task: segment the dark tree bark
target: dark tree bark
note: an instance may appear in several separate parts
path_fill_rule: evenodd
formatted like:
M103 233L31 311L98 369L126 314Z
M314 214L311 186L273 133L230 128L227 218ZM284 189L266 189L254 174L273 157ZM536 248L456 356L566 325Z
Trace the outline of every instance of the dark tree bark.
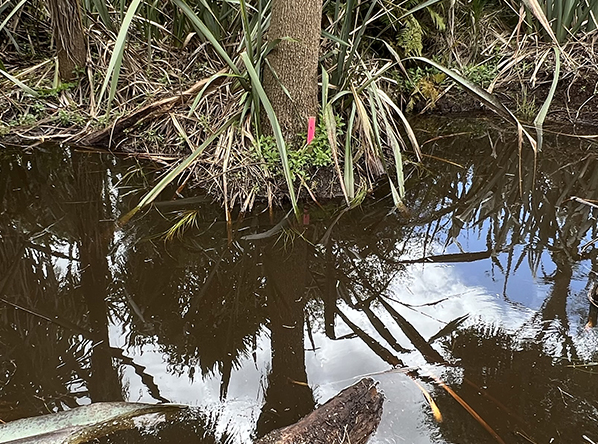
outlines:
M363 444L367 442L372 433L376 430L381 418L384 396L377 391L374 381L369 377L346 389L297 423L282 429L275 430L254 443L257 444Z
M64 81L70 81L77 77L77 69L83 68L86 64L87 52L86 38L83 29L81 18L81 10L79 0L48 0L48 4L52 22L53 34L56 44L60 78Z
M317 116L318 106L318 89L317 80L319 47L321 28L322 0L273 0L271 24L268 33L268 40L291 38L280 42L267 58L272 70L265 66L263 77L264 87L280 123L286 140L292 142L298 133L306 132L308 117ZM264 122L266 132L270 125ZM283 84L290 96L281 88Z

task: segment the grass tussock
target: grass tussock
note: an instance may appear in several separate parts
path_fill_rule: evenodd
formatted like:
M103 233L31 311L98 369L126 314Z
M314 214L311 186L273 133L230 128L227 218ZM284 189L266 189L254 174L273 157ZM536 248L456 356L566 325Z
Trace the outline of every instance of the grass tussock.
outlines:
M179 193L187 187L200 187L218 197L228 209L250 210L257 199L266 199L271 203L286 195L296 208L297 199L343 196L349 205L380 180L388 181L396 205L400 208L404 192L404 160L421 161L420 149L403 111L417 101L424 102L423 110L431 110L457 84L468 81L479 88L467 88L504 117L517 115L519 107L541 124L550 113L548 106L527 109L532 101L509 103L485 95L519 85L531 90L546 86L549 106L553 95L560 101L566 95L556 83L573 85L585 78L598 78L598 58L590 44L596 31L590 30L560 42L560 78L553 82L558 53L546 33L525 10L515 9L505 12L488 2L456 3L447 9L433 0L420 3L390 4L386 2L326 2L324 6L320 64L321 106L315 147L299 143L288 147L282 137L264 138L261 129L264 118L275 122L261 88L261 72L268 68L266 57L277 42L267 42L270 3L260 0L254 3L187 2L175 0L161 4L83 1L83 23L87 38L88 60L75 81L60 83L54 49L45 44L53 39L45 3L6 2L0 9L0 136L36 141L52 139L65 143L99 145L161 161L177 161L139 205L149 204L167 184L175 183ZM428 58L452 70L448 74L424 63ZM581 97L577 115L587 105Z

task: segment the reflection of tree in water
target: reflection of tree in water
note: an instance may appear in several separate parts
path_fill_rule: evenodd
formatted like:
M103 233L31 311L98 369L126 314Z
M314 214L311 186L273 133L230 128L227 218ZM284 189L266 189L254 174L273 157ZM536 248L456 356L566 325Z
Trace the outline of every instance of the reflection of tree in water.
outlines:
M6 150L0 162L1 194L0 232L3 241L0 248L0 268L4 277L1 287L0 324L3 350L0 354L6 380L0 392L0 396L9 406L18 404L23 411L14 415L61 410L66 406L75 407L81 397L95 401L122 400L122 390L113 361L114 351L108 347L108 314L106 304L110 279L107 258L110 241L112 237L111 226L110 184L106 169L109 165L97 155L88 155L50 147L49 152L32 155Z
M553 290L532 324L547 326L557 317L561 325L557 332L564 350L572 350L566 308L568 289L574 262L595 256L592 246L581 252L581 243L590 229L595 230L588 205L564 201L574 193L589 198L596 195L596 169L587 164L580 170L575 163L565 167L555 160L539 158L536 181L541 185L537 190L532 187L533 174L525 174L520 185L518 152L510 146L499 147L497 163L487 161L486 148L472 143L453 155L452 161L466 165L464 169L440 163L430 165L442 172L419 179L407 201L414 214L412 218L389 216L385 205L365 205L346 214L333 226L315 210L311 211L312 229L319 234L309 234L316 247L307 249L306 262L314 283L308 283L321 297L322 303L308 303L313 318L323 315L326 334L332 338L336 337L332 319L344 323L382 359L392 365L401 364L400 356L410 344L402 344L392 336L381 320L380 312L387 311L416 348L432 363L443 359L417 331L416 327L392 309L387 298L390 284L410 264L420 262L463 262L490 259L507 280L526 260L534 273L538 272L542 254L549 248L558 267ZM153 337L167 353L170 365L177 371L192 374L197 366L205 374L215 371L222 374L224 397L231 369L253 350L256 332L265 324L275 336L275 318L270 310L283 302L272 298L267 286L275 282L259 249L241 242L228 247L225 239L215 239L210 233L223 232L222 227L210 227L210 217L200 222L200 235L176 247L170 245L159 255L141 252L150 244L138 244L126 259L127 267L121 267L126 290L142 307L144 319L159 333ZM486 251L435 254L438 245L457 243L466 229L486 238ZM465 424L472 419L453 401L441 402L447 416L461 419L443 423L440 430L450 436L452 422ZM265 412L269 410L276 396L289 389L288 380L304 381L303 374L294 377L288 370L285 388L276 390L272 374L268 385ZM132 344L150 340L144 330L141 318L130 314L135 325L131 338ZM500 374L502 362L490 360L491 353L485 353L485 372ZM376 339L354 320L357 312L362 312L376 335ZM137 282L126 271L142 268L153 270L144 275L147 282ZM540 347L536 352L544 355L535 362L550 363L553 357ZM510 429L510 418L491 426L502 432ZM484 442L489 436L476 422L478 442ZM473 404L467 385L460 385L464 398ZM523 165L533 164L533 156L526 151L522 160ZM162 272L171 260L166 254L171 254L179 265ZM510 356L520 353L507 347L503 352ZM472 375L476 390L484 384ZM177 307L166 312L162 307ZM273 339L274 356L278 349Z
M552 436L574 436L577 440L596 420L593 398L598 386L585 375L569 368L560 360L575 361L577 355L567 312L571 280L578 261L597 258L593 244L584 244L590 236L596 238L596 222L590 206L568 199L575 195L594 200L598 195L598 173L593 156L567 163L539 155L536 180L532 171L525 172L520 183L518 152L507 147L498 150L498 163L473 160L481 148L472 142L470 151L461 147L450 160L467 166L462 170L438 163L433 167L446 169L443 173L418 180L418 186L411 186L408 204L415 215L404 223L383 216L375 223L375 214L358 216L369 221L365 224L372 233L363 234L363 226L350 215L341 222L335 232L333 267L337 276L339 297L358 310L384 299L394 274L407 264L464 262L491 259L495 268L504 275L504 296L508 297L507 282L526 259L533 274L541 272L542 255L549 250L557 272L543 278L546 283L552 282L552 290L536 314L526 325L536 331L534 337L522 343L500 329L475 328L462 331L445 348L446 352L453 352L464 372L463 378L452 381L462 397L509 443L514 432L526 434L542 443ZM439 429L450 442L497 442L449 396L440 389L438 393L440 407L446 418ZM462 250L461 241L477 231L486 242L486 251L467 252ZM399 326L429 362L437 362L437 358L425 355L429 350L416 335L410 334L399 318ZM435 254L437 246L455 244L461 249L461 253ZM523 165L534 165L533 153L525 152L521 161ZM375 353L390 363L386 349ZM581 275L590 282L593 278L586 269ZM382 338L384 333L371 322ZM551 422L550 428L542 426L545 421ZM518 434L518 442L528 442Z
M77 325L85 312L80 298L66 297L74 284L73 268L69 267L64 270L64 276L57 276L54 263L62 258L67 262L74 251L65 248L64 239L68 237L62 198L72 192L72 171L63 166L69 162L61 153L47 154L43 156L21 156L5 151L0 162L1 204L2 210L0 227L2 240L0 247L3 304L0 309L2 346L1 359L4 367L13 370L6 372L7 384L2 387L1 397L10 404L26 398L28 405L23 406L24 411L40 411L61 407L61 403L74 406L76 398L66 387L80 384L87 375L81 364L88 359L90 341L83 338L73 341L73 335L78 335L85 330ZM52 188L46 184L55 184Z
M86 397L94 388L93 377L108 371L99 381L110 381L113 368L108 362L123 363L112 353L91 355L89 341L107 341L106 317L127 328L127 346L150 344L165 355L169 372L194 378L218 375L222 380L220 395L225 400L232 372L257 350L257 338L266 328L271 336L272 366L265 391L265 403L257 426L259 433L295 420L314 405L304 366L304 310L336 341L359 336L379 358L391 365L408 364L405 348L416 348L428 362L443 362L443 355L460 359L457 370L446 370L452 387L507 441L516 429L541 441L552 435L550 428L542 428L540 420L553 422L553 428L579 434L590 415L589 393L597 391L590 381L583 385L583 374L568 368L558 360L577 356L567 312L571 281L579 275L579 260L597 260L594 245L584 246L589 232L597 236L589 205L565 201L572 195L595 199L598 173L589 158L573 164L539 156L535 190L532 174L524 174L520 189L518 152L507 145L498 147L496 163L488 161L487 147L472 142L451 153L451 161L465 165L465 169L438 162L428 164L432 172L412 183L406 200L413 217L388 215L388 205L366 203L335 221L312 206L306 243L297 235L293 241L265 247L241 240L228 243L223 219L218 208L194 200L197 228L185 238L167 243L147 237L167 228L168 222L149 215L120 237L113 251L105 241L114 235L98 220L110 218L105 182L77 183L77 172L54 168L67 177L46 177L37 190L15 181L30 177L16 165L2 164L2 171L16 171L2 178L5 188L29 189L27 196L4 196L3 207L18 208L1 227L3 237L13 241L1 245L2 270L9 270L14 257L21 257L15 277L2 297L20 296L11 300L51 318L60 313L61 322L77 323L83 334L5 306L1 312L3 370L11 382L0 391L1 399L16 399L18 393L32 400L38 392L58 403L61 396L73 403L75 387ZM548 250L558 271L542 279L553 287L545 302L519 335L489 327L447 330L442 355L425 340L410 319L397 313L391 286L411 264L490 260L507 281L526 261L535 273L542 274L541 258ZM439 390L436 394L445 422L438 428L448 441L492 442L492 438L455 401ZM440 245L457 244L467 235L477 234L486 241L486 251L447 253L438 250ZM54 178L65 187L45 197L45 204L24 210L23 201L34 202L36 193L50 193L43 187ZM73 215L61 209L64 201L86 202L86 215ZM68 260L63 275L53 276L58 253L79 258L83 264ZM35 352L18 354L16 373L11 368L11 347L25 347L35 344ZM382 319L392 319L412 344L395 338ZM154 399L163 396L148 375L136 369ZM256 216L246 224L259 233L265 217ZM35 248L27 244L36 229L45 233ZM347 324L352 334L338 339L338 324ZM83 161L78 167L99 171L104 167ZM85 317L85 306L108 300ZM525 150L522 165L533 164L533 156ZM114 385L91 397L116 393ZM576 429L562 426L564 420L578 425ZM488 397L477 394L486 386ZM166 203L157 206L166 215ZM104 204L93 197L102 194ZM103 362L99 371L93 362ZM79 273L80 267L93 273Z

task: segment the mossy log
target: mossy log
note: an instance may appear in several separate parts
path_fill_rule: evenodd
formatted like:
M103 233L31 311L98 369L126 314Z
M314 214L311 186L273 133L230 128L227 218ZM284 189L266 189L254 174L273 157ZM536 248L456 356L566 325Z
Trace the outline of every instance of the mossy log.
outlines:
M330 400L296 423L281 429L274 430L254 443L257 444L304 444L361 444L366 443L370 436L377 428L381 418L384 397L377 389L374 382L371 378L365 378L344 390Z

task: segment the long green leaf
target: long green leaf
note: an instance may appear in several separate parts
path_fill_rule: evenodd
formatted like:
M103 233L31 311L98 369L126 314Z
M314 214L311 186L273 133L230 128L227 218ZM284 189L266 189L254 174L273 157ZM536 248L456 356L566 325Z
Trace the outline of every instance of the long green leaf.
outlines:
M322 97L322 110L325 110L328 103L328 95L329 81L329 77L328 73L323 65L322 66L322 89L321 93Z
M111 84L107 106L107 113L109 113L112 101L115 95L125 46L128 30L133 20L135 14L142 0L133 0L131 3L123 20L121 26L109 64L97 103L99 104L102 100L109 83Z
M21 0L11 11L0 25L0 31L3 29L10 20L18 11L27 1L28 0Z
M254 57L252 37L251 29L249 23L246 4L246 0L240 0L240 9L241 15L244 34L244 40L246 48L248 54L251 61L255 63Z
M337 59L337 69L333 77L333 84L339 85L346 73L344 68L345 66L345 61L347 50L349 47L349 39L350 33L354 26L353 19L354 9L356 5L356 0L347 0L345 4L345 13L341 33L339 40L344 43L340 45L340 50ZM340 0L338 0L336 5L337 11L340 9Z
M331 105L327 105L324 111L324 120L326 128L332 156L333 157L336 171L339 178L339 183L347 204L350 205L350 199L345 188L345 182L340 167L338 156L338 146L336 130L336 121L333 110Z
M366 24L371 16L379 0L373 0L363 20L363 25L359 29L356 35L353 40L351 50L346 60L342 60L343 64L337 68L337 86L340 86L344 83L343 78L346 77L348 70L346 67L350 67L356 52L359 46L366 29Z
M252 64L246 52L242 52L241 57L251 80L251 87L256 90L264 110L268 116L277 144L282 164L284 174L288 189L289 195L296 217L299 219L300 215L294 188L285 142L279 122L272 106L261 84L259 77Z
M214 36L209 29L195 13L191 7L183 0L172 0L183 12L188 18L199 33L203 35L213 46L216 51L228 65L234 73L240 76L241 74L238 68L229 56L228 54L219 42Z
M555 61L555 68L552 83L548 95L533 123L537 127L542 127L555 93L559 79L560 73L560 51L558 47L554 47Z
M512 119L512 113L493 95L484 90L458 74L454 71L443 66L431 60L424 57L412 57L408 59L421 61L434 67L445 74L450 77L467 90L474 95L492 110L503 117L508 119Z
M355 189L353 165L352 142L352 134L356 112L356 107L355 102L353 102L351 112L347 126L345 145L344 168L344 177L347 194L352 202L355 196Z
M38 97L39 95L37 92L13 76L9 74L5 71L1 69L0 70L0 74L4 76L25 92L30 95L34 97Z
M453 71L429 59L422 57L411 57L410 59L422 61L435 67L446 74L488 106L492 110L506 119L514 122L517 128L519 137L519 143L521 146L522 140L521 136L525 135L535 152L537 148L537 143L533 138L523 127L519 121L510 110L503 105L495 96L489 93Z
M559 40L555 35L540 5L537 0L523 0L524 4L530 9L533 15L537 18L541 25L558 48L559 45ZM564 29L561 23L559 27L560 29ZM560 11L562 12L562 8Z
M95 7L99 14L105 26L110 30L114 31L114 26L109 14L107 7L106 0L94 0L93 2Z
M383 104L381 97L382 91L377 89L374 83L370 89L378 106L380 115L385 126L385 132L393 153L394 158L398 189L398 195L401 200L405 194L404 182L403 163L401 149L401 145L399 141L400 134L396 133L390 121L390 119ZM389 176L389 180L392 184L392 181Z

